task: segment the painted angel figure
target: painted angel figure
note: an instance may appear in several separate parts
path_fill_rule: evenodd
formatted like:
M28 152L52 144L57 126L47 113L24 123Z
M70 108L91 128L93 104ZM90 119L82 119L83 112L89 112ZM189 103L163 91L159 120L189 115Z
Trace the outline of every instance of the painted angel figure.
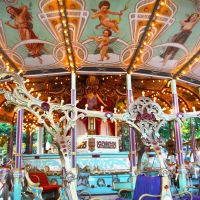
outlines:
M89 38L92 39L96 41L100 50L100 56L99 61L104 61L105 57L108 61L110 58L107 51L108 51L109 44L117 40L117 38L114 38L110 39L110 37L112 34L111 30L107 29L106 28L103 32L103 36L93 36Z
M173 36L170 42L182 44L184 44L191 34L194 27L199 21L200 19L200 14L198 13L192 13L187 19L183 20L180 21L181 29L180 31ZM179 48L175 47L168 46L162 55L159 56L162 58L163 58L163 64L167 64L166 63L170 58L170 60L174 58L176 54L179 50Z
M118 24L119 24L118 20L114 19L110 19L109 16L110 15L117 15L121 18L122 14L123 16L123 10L124 12L127 8L127 6L122 10L119 12L114 12L110 10L110 4L109 2L104 0L105 1L101 1L98 6L99 8L99 10L92 9L93 13L92 18L93 19L99 18L100 24L99 23L96 27L97 30L100 26L104 26L105 28L110 29L115 32L119 32L119 28Z
M28 8L25 4L23 7L17 8L12 6L8 6L7 9L8 14L10 14L11 19L14 20L14 24L11 24L8 20L5 24L11 28L16 29L18 32L20 38L23 42L25 40L38 39L38 38L34 32L33 30L32 23L32 17L30 13L28 12ZM42 60L40 56L42 55L42 51L44 48L44 44L40 43L30 43L32 44L27 44L25 45L27 49L29 54L34 58L36 57L38 58L40 63L42 63Z

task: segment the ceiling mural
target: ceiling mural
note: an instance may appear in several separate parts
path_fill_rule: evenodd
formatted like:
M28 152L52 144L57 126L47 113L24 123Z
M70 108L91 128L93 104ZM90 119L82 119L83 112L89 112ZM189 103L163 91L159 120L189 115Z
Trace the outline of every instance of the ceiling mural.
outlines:
M16 1L12 4L6 1L0 1L2 11L0 15L1 21L0 20L1 26L1 46L7 50L7 54L11 56L16 64L26 71L32 70L53 68L60 67L64 67L64 61L65 55L62 40L60 23L58 11L55 13L56 5L54 1L54 5L49 4L48 9L44 6L47 4L42 1L38 2L38 1L23 0L21 1Z
M135 51L148 23L155 4L155 0L140 0L136 1L132 0L72 0L66 2L70 33L76 62L77 70L81 73L117 73L126 72ZM63 73L69 71L65 46L63 39L63 32L57 0L2 0L0 3L1 8L0 17L0 46L13 61L18 68L23 70L28 74L37 74L58 72ZM133 65L134 71L140 74L151 74L155 76L170 76L177 71L183 63L187 62L192 55L200 49L200 37L199 33L200 27L199 1L185 0L163 0L155 14L154 18L149 31L146 36L143 50L140 50L140 56L136 66ZM191 82L200 81L200 65L197 60L184 75ZM1 69L6 64L1 61L0 62Z
M200 22L200 15L195 9L194 5L191 1L185 0L187 1L176 1L176 9L175 14L167 18L168 29L154 42L153 49L154 53L152 58L147 64L151 66L156 69L163 71L171 72L171 70L175 69L177 65L184 61L188 59L187 57L191 55L192 52L199 48L198 44L200 40L199 34L200 26L199 20ZM172 22L173 23L169 24L169 20L173 20Z

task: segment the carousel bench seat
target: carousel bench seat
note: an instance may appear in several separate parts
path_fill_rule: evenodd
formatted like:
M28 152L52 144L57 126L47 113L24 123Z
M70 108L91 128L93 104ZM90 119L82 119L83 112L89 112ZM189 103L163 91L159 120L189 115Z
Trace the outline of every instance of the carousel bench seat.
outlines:
M43 196L48 196L50 195L54 197L54 196L58 196L62 189L61 186L60 186L56 184L51 184L49 183L47 174L43 171L38 170L37 168L32 168L29 164L25 169L25 176L27 183L27 191L26 189L25 193L32 193L34 196L33 200L34 199L43 199L42 195Z
M53 185L49 184L47 175L43 172L30 172L29 175L30 178L33 183L38 183L39 181L40 185L38 186L43 188L43 192L48 192L53 190L57 190L61 187L58 185Z

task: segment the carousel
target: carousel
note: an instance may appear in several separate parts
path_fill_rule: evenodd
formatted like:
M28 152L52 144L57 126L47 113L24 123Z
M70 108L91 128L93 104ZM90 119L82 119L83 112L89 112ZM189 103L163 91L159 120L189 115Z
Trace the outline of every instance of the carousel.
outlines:
M156 199L167 200L200 200L200 34L200 0L89 0L0 0L0 27L0 199L6 200L151 200Z

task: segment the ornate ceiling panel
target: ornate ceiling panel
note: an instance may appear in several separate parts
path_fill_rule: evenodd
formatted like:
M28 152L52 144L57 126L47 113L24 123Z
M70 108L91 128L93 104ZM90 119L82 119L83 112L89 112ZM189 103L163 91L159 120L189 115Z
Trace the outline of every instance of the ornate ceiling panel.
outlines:
M199 51L200 47L200 37L199 33L200 27L199 1L183 0L160 0L159 5L155 12L154 7L158 0L142 0L138 1L128 0L110 0L106 1L82 0L63 1L67 8L68 23L78 72L90 74L95 73L119 73L126 72L128 66L132 68L135 73L149 75L171 77L181 69L179 75L181 79L198 84L200 83L200 72L199 53L191 63L182 70L182 66L189 61L191 57ZM25 73L30 75L53 74L57 73L62 74L68 72L69 68L68 60L66 58L66 51L65 44L63 40L63 28L57 0L40 0L36 1L28 0L2 0L0 3L1 10L0 15L0 46L9 57L14 62L18 69L22 69ZM136 58L136 64L129 66L133 55L137 48L143 35L144 40ZM1 69L7 65L0 59L0 65ZM151 23L147 24L153 12L154 14ZM146 26L148 26L148 31L144 34Z

